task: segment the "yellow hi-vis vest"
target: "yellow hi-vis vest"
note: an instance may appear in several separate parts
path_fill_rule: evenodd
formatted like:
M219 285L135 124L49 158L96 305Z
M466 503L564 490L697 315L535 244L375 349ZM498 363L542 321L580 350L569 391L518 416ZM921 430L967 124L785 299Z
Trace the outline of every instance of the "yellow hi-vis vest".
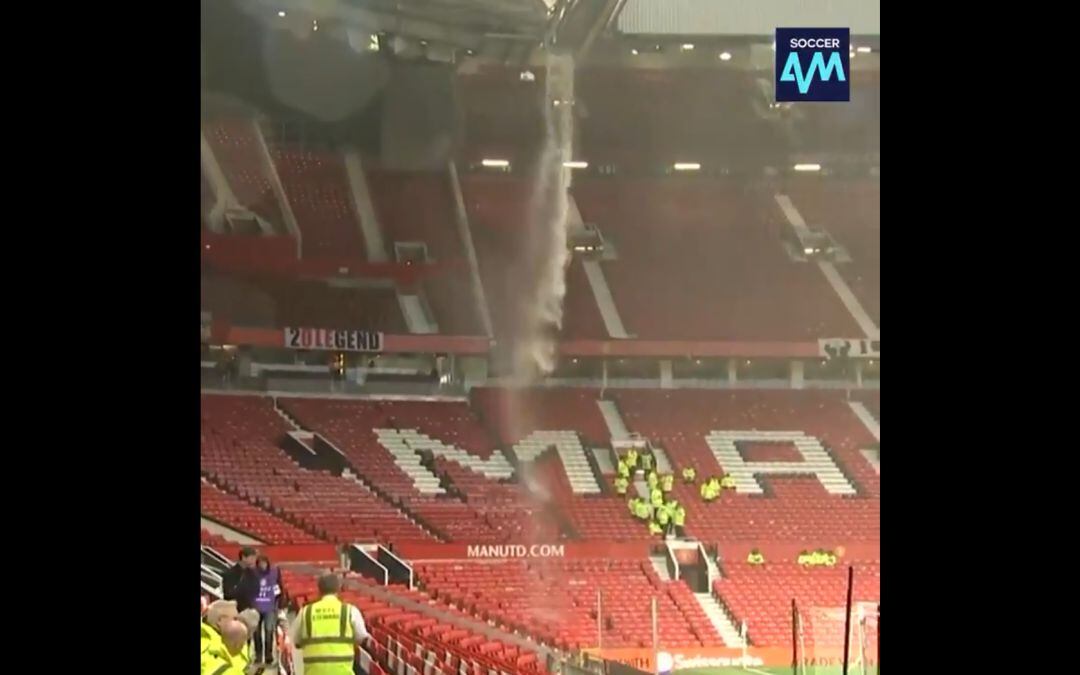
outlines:
M327 595L316 602L305 606L301 613L302 621L299 639L296 646L302 650L305 675L353 675L354 647L356 640L350 617L351 606L341 602L335 595Z
M213 648L223 645L221 637L217 630L205 622L201 622L201 634L200 638L201 644L201 652L204 653Z
M223 644L219 644L202 652L200 664L200 669L201 675L243 675L245 669L237 665L229 655Z

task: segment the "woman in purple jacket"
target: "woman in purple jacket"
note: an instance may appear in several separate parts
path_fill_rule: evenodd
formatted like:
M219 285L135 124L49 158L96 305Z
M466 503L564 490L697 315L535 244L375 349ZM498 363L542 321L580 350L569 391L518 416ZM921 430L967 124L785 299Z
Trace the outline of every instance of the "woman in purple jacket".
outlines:
M254 636L255 642L255 652L253 656L253 663L273 664L273 658L278 610L283 594L280 570L272 566L268 557L263 553L257 557L254 571L257 585L254 607L260 613L260 625Z

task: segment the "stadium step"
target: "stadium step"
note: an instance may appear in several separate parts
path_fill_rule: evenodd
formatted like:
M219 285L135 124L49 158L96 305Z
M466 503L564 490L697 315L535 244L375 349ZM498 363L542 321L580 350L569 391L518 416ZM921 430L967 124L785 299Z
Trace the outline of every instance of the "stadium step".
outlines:
M868 339L880 339L880 331L831 262L819 261L818 265L824 276L854 320ZM807 231L807 226L803 218L787 195L777 194L773 196L777 204L794 230L799 231Z
M880 330L865 310L850 288L837 271L832 263L824 261L819 261L818 266L837 295L867 338L875 340L880 338Z
M656 554L650 555L650 561L654 570L655 570L662 581L672 581L672 577L669 571L669 558L666 549L664 554Z
M866 449L861 451L861 453L868 462L873 468L876 474L880 475L879 451L877 450Z
M273 400L273 407L275 412L283 419L295 430L300 431L304 431L301 425L283 409L279 405L276 396Z
M612 440L623 440L629 438L630 433L621 415L616 403L612 400L597 400L597 404L603 417Z
M292 440L297 450L301 448L308 453L314 456L318 455L315 445L315 434L309 431L295 430L287 432L288 438ZM283 449L289 450L288 445L283 445Z
M239 202L232 190L224 173L214 154L212 147L203 132L201 136L201 149L202 171L215 197L215 203L207 217L207 222L212 232L219 233L224 233L224 213L229 208L239 205Z
M302 251L302 236L298 223L285 192L284 187L272 158L267 142L257 119L251 121L257 143L259 157L262 168L271 185L272 190L277 201L288 231L299 243Z
M602 475L611 475L615 473L615 467L612 461L612 454L610 449L606 448L591 448L590 451L593 455L597 465Z
M848 405L868 431L874 436L875 440L880 441L880 430L878 421L864 404L858 401L848 401Z
M448 178L452 195L454 199L454 216L461 242L466 254L466 258L469 266L474 298L485 333L489 337L494 336L493 325L489 308L480 275L478 260L456 166L453 161L448 161Z
M665 450L661 447L654 445L651 446L655 459L658 474L669 474L673 473L673 466Z
M611 338L624 339L629 337L626 331L605 276L598 261L582 259L582 263L594 298L608 334ZM585 227L573 194L568 194L567 228L572 231Z
M344 162L354 206L358 215L369 262L387 262L389 259L381 228L376 215L361 158L354 149L349 149L344 152Z
M726 610L711 593L694 593L695 598L723 641L726 647L737 648L742 646L742 640L740 632Z
M611 338L625 339L630 337L625 328L618 311L611 291L599 262L594 260L583 260L583 266L607 332Z
M708 573L708 583L710 588L712 588L713 582L723 576L714 556L710 555L705 555L705 559Z
M404 293L399 290L397 294L398 302L408 330L412 334L434 334L438 332L438 327L435 323L422 297L414 293Z

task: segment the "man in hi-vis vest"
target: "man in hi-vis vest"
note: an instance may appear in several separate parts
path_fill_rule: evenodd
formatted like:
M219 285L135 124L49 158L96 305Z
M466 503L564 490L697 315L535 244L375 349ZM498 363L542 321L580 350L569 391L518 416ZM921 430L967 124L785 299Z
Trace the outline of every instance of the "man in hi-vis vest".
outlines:
M296 617L289 632L290 642L295 645L294 656L294 667L298 675L353 675L354 654L356 645L370 638L360 611L355 607L341 601L337 596L341 586L341 578L334 574L320 576L317 583L320 599L304 607Z

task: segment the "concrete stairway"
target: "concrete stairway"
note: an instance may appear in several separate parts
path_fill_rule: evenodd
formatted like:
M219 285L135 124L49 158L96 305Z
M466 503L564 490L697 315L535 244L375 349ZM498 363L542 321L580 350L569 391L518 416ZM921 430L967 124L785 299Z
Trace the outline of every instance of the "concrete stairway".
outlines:
M870 433L874 436L875 440L880 441L880 427L878 421L863 403L856 401L849 401L848 404L851 409Z
M710 593L694 593L695 598L723 641L726 647L737 648L742 647L742 639L738 628L733 622L724 608L716 598Z
M369 262L387 262L389 259L381 228L376 215L360 156L355 150L349 149L343 153L344 163L350 187L350 191L359 221Z
M601 399L596 402L603 417L612 440L624 440L630 437L630 433L615 402L610 400Z
M668 556L666 552L663 554L654 554L650 555L650 561L653 568L657 573L661 580L667 581L671 581L673 576L669 573L668 562Z

